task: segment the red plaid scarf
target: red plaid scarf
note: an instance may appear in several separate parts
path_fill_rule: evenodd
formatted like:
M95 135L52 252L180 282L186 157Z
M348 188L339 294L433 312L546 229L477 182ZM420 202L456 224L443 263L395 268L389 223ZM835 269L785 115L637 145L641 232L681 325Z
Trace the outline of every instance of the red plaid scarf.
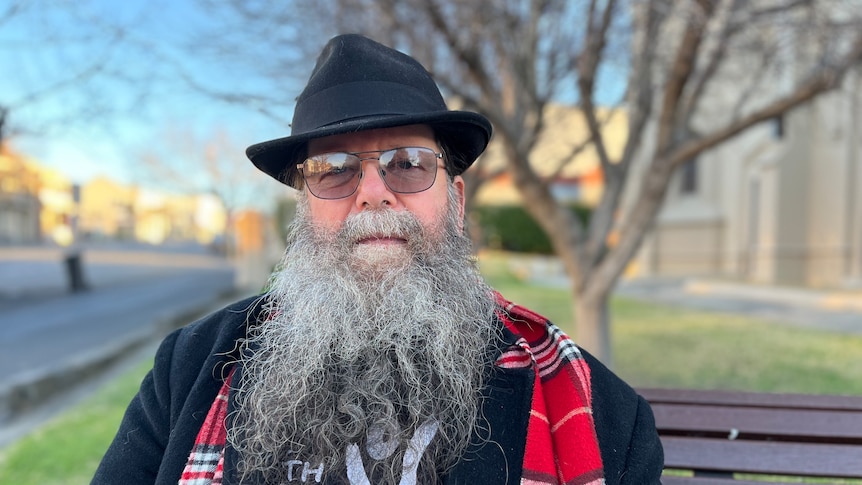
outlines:
M225 421L227 413L229 390L234 370L232 368L212 405L199 432L178 485L221 485L223 476L224 452L226 441L226 428Z
M515 344L500 355L496 362L497 366L510 369L531 367L536 371L521 480L521 485L599 485L604 483L602 463L591 408L590 371L579 350L569 337L543 317L511 302L496 294L501 310L498 314L502 322L517 338ZM178 485L221 485L226 435L225 421L228 394L233 371L231 371L205 419Z
M590 370L577 347L569 337L545 318L525 308L507 301L498 292L497 301L502 309L499 315L504 325L518 337L515 345L504 352L496 361L496 365L505 368L520 368L531 367L536 371L524 459L521 484L599 485L604 483L602 462L592 414L591 399Z

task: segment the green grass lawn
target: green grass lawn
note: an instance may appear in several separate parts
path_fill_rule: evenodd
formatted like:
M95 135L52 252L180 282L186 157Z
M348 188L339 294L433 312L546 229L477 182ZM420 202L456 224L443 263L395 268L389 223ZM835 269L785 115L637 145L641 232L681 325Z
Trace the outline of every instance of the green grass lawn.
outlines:
M87 399L31 434L6 449L0 451L0 485L73 485L89 483L101 458L114 435L127 405L136 392L143 377L152 365L152 360L147 360L106 385Z
M858 364L862 352L862 337L800 328L741 316L680 309L619 298L614 298L611 307L612 322L611 331L616 372L634 386L669 387L833 394L862 394L862 367ZM509 299L541 313L575 338L571 294L564 288L527 286L513 274L502 254L484 253L480 262L483 273L491 284Z
M612 301L612 326L616 371L634 386L652 386L843 394L862 394L862 366L857 364L862 351L862 337L816 331L760 321L750 318L676 309L618 298ZM0 484L31 485L72 485L88 483L103 453L113 437L125 408L152 362L147 361L101 390L89 399L14 445L0 452ZM481 261L482 270L490 283L508 298L546 316L574 336L571 296L564 289L528 286L515 277L500 254L490 254Z

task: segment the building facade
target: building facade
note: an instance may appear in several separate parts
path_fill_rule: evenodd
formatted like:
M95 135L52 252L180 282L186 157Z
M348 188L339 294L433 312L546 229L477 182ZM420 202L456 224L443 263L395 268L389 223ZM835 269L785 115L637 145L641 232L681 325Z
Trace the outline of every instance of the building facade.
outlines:
M228 228L228 213L222 201L214 194L175 194L119 183L104 177L97 177L81 185L75 184L58 170L42 166L4 145L0 150L0 244L13 245L25 245L46 243L67 246L77 242L118 241L134 241L156 244L168 242L191 242L207 245L224 236Z
M762 123L683 166L677 172L663 208L633 265L638 275L704 275L758 283L833 288L862 286L862 73L857 70L849 74L841 88L768 122Z
M27 244L38 242L41 237L40 220L39 216L41 208L38 193L40 183L38 174L21 155L4 146L0 146L0 244Z

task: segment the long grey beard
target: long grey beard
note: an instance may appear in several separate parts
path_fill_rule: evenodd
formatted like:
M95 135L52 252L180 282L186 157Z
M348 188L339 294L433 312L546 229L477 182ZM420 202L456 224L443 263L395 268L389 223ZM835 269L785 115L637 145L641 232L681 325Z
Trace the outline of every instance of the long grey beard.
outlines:
M264 307L270 317L252 331L243 362L244 372L238 397L238 410L227 438L241 456L240 473L273 484L299 479L300 468L307 472L343 480L347 475L348 447L363 450L364 470L371 483L398 483L408 466L418 467L418 483L436 483L438 473L451 467L463 453L475 429L479 411L480 390L491 360L488 352L497 331L493 323L494 302L473 261L469 239L459 230L457 206L450 190L450 207L436 232L428 234L410 212L388 210L365 212L349 218L335 235L312 225L307 215L307 202L301 198L281 267L273 277ZM382 251L358 249L354 241L383 232L408 239L407 248ZM439 427L427 450L407 451L420 426L435 421ZM408 464L418 452L421 462Z

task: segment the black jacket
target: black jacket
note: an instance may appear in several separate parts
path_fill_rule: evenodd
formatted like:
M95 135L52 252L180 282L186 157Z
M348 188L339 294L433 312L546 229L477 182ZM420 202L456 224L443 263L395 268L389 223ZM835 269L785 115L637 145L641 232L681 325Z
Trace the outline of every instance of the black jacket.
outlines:
M258 299L250 298L225 308L169 335L159 347L153 370L144 378L140 390L130 403L117 434L105 455L91 484L143 484L176 485L199 431L221 385L226 363L237 350L237 340L245 336L249 323L255 321L258 314ZM663 454L649 404L631 388L588 353L581 350L591 370L593 410L607 484L657 485L663 465ZM533 374L531 369L496 369L484 391L484 415L491 433L490 445L468 448L466 457L446 477L446 484L517 484L520 479L532 391ZM228 446L225 456L225 484L235 484L235 452Z

